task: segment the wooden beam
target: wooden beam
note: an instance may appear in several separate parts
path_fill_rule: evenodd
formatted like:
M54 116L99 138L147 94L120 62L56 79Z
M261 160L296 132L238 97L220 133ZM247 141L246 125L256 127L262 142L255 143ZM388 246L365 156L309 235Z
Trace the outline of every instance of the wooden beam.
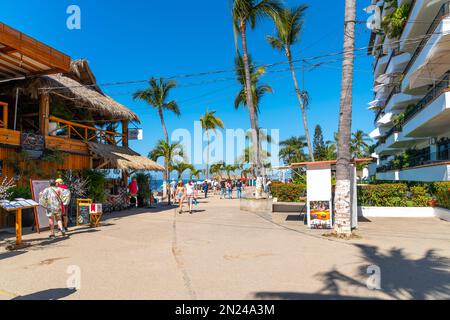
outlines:
M25 72L22 70L18 70L18 67L9 65L4 62L0 59L0 67L1 67L7 70L17 74L21 76L25 76L26 74L26 70Z
M123 138L122 143L123 147L128 147L129 145L128 135L128 131L129 121L127 120L123 120L122 123L122 128Z
M48 135L49 125L50 104L50 98L48 93L42 93L40 97L39 115L40 131L41 135L45 136L44 137Z
M110 164L110 161L106 161L102 164L100 165L95 169L101 169L105 167L109 164Z
M11 52L9 53L5 53L4 55L0 55L2 59L6 59L4 58L8 57L15 60L17 62L27 66L34 69L38 71L42 70L42 67L39 66L31 62L27 61L23 59L23 55L19 55L21 56L19 57L14 54L17 52Z
M27 61L22 61L18 59L14 56L10 56L5 54L1 55L0 53L0 60L2 60L8 63L16 66L20 68L29 72L34 72L42 69L35 66L31 65L26 62Z

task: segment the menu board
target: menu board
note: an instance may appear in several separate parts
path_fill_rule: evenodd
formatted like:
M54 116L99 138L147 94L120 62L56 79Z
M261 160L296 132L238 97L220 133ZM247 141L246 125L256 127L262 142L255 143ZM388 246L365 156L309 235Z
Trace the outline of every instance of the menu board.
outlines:
M47 213L45 208L39 206L35 208L35 216L36 226L39 233L41 229L48 228L49 226L49 219L48 221ZM48 180L32 180L31 182L31 186L32 196L34 201L39 202L39 197L40 193L44 191L47 187L50 187L50 181Z
M90 212L92 201L93 200L85 199L80 199L78 200L77 201L77 225L85 225L90 223Z

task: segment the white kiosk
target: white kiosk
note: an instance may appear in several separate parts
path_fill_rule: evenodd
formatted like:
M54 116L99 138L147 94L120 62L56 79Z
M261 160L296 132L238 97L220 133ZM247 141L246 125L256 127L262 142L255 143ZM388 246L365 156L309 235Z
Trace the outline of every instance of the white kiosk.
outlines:
M307 162L299 163L293 163L290 168L306 168L307 176L307 217L308 227L312 229L332 229L334 221L333 208L332 177L332 171L335 171L336 160L330 161ZM354 159L351 165L351 184L352 224L352 229L356 229L358 225L357 198L357 178L356 165L360 163L373 161L371 159Z

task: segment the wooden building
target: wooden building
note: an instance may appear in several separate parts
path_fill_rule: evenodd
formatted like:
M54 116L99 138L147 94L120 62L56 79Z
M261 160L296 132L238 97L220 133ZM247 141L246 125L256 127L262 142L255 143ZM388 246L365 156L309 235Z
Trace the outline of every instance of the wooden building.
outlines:
M12 177L20 178L20 164L24 153L45 172L51 169L63 170L100 169L122 169L126 178L131 170L152 170L163 171L163 167L131 150L128 145L128 129L130 121L139 122L138 116L130 110L102 92L96 81L95 77L86 60L71 61L70 57L20 32L0 23L0 172L1 178ZM62 154L63 161L57 164L45 160L51 152Z

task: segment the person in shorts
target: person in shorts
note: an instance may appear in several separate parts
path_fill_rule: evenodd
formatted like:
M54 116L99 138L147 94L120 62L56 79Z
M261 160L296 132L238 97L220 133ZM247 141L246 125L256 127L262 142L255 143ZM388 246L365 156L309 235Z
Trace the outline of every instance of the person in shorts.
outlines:
M183 212L183 203L186 196L186 189L182 181L180 180L177 185L176 192L176 201L178 202L179 206L179 214L182 214Z
M193 207L194 203L195 195L197 191L193 182L194 181L189 181L187 185L186 183L186 195L188 202L189 209L189 213L192 214Z

